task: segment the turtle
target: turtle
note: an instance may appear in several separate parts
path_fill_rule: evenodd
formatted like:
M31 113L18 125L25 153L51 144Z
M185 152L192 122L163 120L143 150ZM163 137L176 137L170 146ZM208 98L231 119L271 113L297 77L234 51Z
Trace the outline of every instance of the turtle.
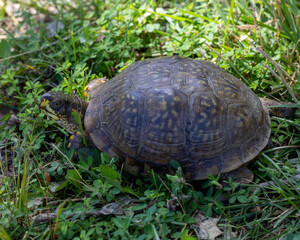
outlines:
M110 80L100 79L95 79L87 86L86 93L91 95L89 103L77 97L53 91L45 93L40 99L40 106L45 113L71 133L70 147L79 148L80 142L79 123L75 121L73 112L79 112L83 126L85 138L97 148L111 157L118 157L117 163L122 166L125 171L135 176L145 176L152 170L161 174L174 174L176 167L171 163L175 161L179 163L185 179L191 181L207 179L209 175L228 174L238 179L252 180L253 176L252 172L247 168L247 164L257 156L265 147L269 140L271 130L269 113L263 102L242 82L213 63L175 55L138 61L130 65Z

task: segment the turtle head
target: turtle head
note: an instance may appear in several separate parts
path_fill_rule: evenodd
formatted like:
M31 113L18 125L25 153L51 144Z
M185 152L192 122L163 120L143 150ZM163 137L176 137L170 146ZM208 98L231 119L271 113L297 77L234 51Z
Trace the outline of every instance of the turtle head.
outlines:
M44 94L42 96L39 104L43 112L49 117L60 125L64 127L68 132L73 133L79 130L79 126L80 122L83 123L83 119L88 105L88 103L81 99L75 96L68 95L61 92L55 92L51 91ZM80 120L75 118L78 118L75 116L80 116Z

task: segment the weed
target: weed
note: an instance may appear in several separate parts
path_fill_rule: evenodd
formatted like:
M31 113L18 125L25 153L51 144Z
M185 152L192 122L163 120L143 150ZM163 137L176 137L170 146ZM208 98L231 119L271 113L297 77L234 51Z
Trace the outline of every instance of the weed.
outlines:
M0 171L0 239L163 239L194 239L198 236L193 226L198 223L194 213L199 212L208 217L217 217L224 237L230 235L240 239L298 239L300 231L299 211L300 187L300 130L299 112L293 119L271 117L272 140L273 146L263 151L250 166L255 171L254 183L242 186L229 178L226 185L220 183L219 176L192 185L184 181L179 167L174 176L159 176L154 173L144 178L136 178L125 173L116 165L117 159L112 159L97 150L83 149L78 152L79 161L71 162L73 152L67 149L68 132L46 118L37 106L42 93L49 90L58 90L84 98L84 86L94 79L103 77L112 78L131 63L141 59L167 55L177 53L183 56L206 60L215 63L247 84L258 96L270 98L285 102L297 102L299 98L299 55L300 47L299 4L296 0L266 1L160 1L149 0L109 1L46 1L40 2L25 0L19 1L4 1L6 9L1 8L0 51L0 122ZM20 124L9 125L9 118L16 113ZM1 114L4 107L10 114Z

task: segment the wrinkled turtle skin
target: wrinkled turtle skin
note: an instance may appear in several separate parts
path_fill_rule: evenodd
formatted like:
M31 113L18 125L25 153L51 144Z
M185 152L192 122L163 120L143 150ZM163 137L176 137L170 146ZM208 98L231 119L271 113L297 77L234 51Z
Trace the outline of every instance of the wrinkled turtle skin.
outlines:
M152 170L159 173L173 173L174 170L170 164L171 159L180 163L186 180L197 180L206 179L210 174L215 175L232 171L244 165L253 159L267 144L270 134L270 119L267 110L263 107L259 98L246 86L240 81L217 66L211 63L177 56L143 60L131 65L114 78L102 84L91 83L91 99L83 116L85 129L98 149L106 153L111 157L118 156L124 170L134 175L143 175ZM42 101L46 101L42 96Z

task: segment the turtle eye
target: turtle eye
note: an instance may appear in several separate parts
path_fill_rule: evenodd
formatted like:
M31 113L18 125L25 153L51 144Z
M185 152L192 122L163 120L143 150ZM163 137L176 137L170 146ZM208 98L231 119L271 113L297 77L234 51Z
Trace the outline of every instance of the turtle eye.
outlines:
M63 104L63 101L59 100L56 100L52 102L51 105L52 107L58 109L56 108L60 108Z

